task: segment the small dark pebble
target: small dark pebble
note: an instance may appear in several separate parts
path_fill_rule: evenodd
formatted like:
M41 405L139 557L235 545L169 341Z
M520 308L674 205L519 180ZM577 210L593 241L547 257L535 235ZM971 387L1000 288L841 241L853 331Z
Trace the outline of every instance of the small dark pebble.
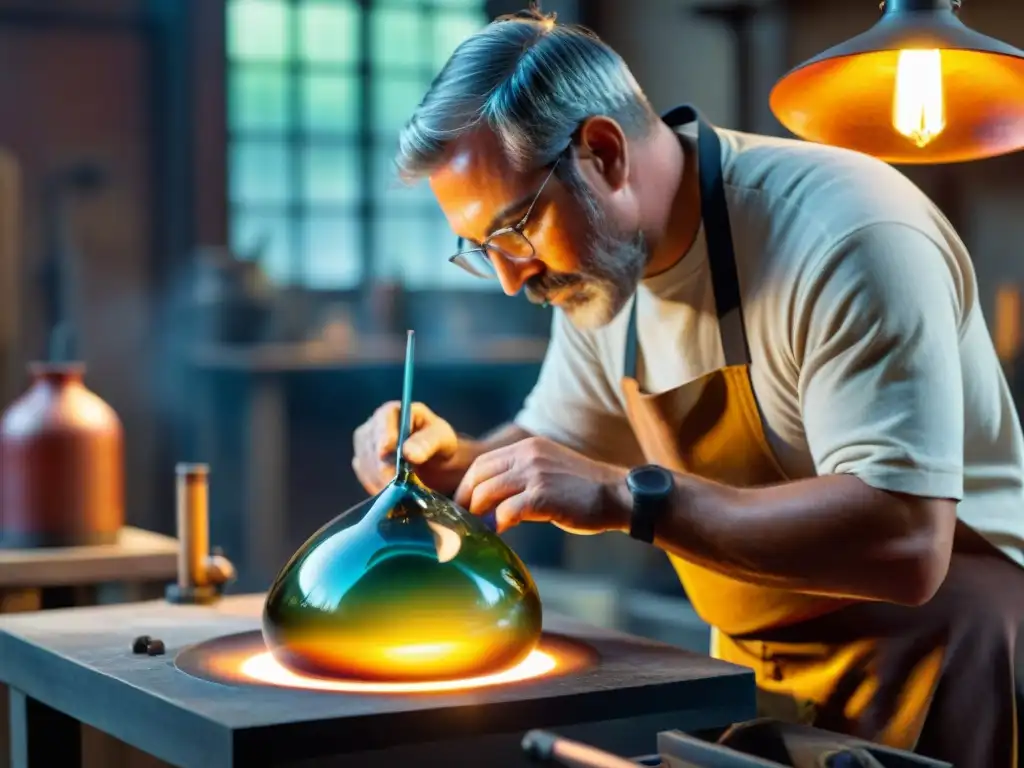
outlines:
M135 654L142 654L147 653L147 648L151 641L151 637L147 635L141 635L143 636L136 637L132 645L132 652Z
M165 646L162 640L156 639L151 639L146 648L147 654L151 656L162 655L165 653Z

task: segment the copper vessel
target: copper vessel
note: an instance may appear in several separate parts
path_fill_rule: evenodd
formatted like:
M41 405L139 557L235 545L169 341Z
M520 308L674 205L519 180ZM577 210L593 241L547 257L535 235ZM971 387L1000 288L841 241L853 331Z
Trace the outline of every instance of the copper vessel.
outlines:
M0 548L24 548L91 545L114 543L124 523L124 468L122 424L113 409L84 385L84 365L77 363L31 364L32 383L28 390L8 407L0 419Z

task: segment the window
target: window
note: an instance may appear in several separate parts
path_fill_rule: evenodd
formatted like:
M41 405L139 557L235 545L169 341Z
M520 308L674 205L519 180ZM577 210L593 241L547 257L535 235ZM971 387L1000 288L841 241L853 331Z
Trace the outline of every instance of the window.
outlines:
M350 289L371 278L400 278L408 288L496 288L492 281L477 280L454 267L442 268L456 241L425 183L408 189L399 183L392 166L398 133L456 45L487 23L483 0L227 0L229 174L232 247L239 255L257 257L275 283L325 290Z

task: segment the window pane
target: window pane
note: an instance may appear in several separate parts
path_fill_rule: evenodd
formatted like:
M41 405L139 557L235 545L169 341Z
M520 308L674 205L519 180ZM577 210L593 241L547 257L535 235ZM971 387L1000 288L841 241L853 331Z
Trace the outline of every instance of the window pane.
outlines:
M304 286L315 289L343 289L357 286L362 276L362 256L360 245L358 221L351 216L312 216L305 223L307 252L305 262Z
M396 146L391 143L379 145L375 148L373 186L374 195L379 200L384 200L384 208L391 208L419 204L420 207L437 205L427 181L421 180L410 186L399 179L394 163Z
M399 209L384 214L375 223L376 252L374 262L375 275L382 278L397 278L410 287L423 284L431 271L437 271L450 253L437 253L436 244L430 241L430 228L425 217L415 210ZM453 251L454 237L446 250Z
M288 81L284 72L260 67L247 67L240 65L231 68L229 102L231 128L238 130L281 130L288 127Z
M373 80L373 131L381 133L398 133L410 119L429 86L429 80L420 77L380 76Z
M328 203L343 203L355 201L359 194L359 175L358 154L355 148L343 147L327 147L311 146L303 152L303 160L305 184L305 197L309 202Z
M335 0L331 2L305 2L299 8L300 57L307 61L318 63L352 63L358 60L359 20L359 10L351 0Z
M279 284L286 284L290 282L293 261L289 219L282 213L269 214L242 209L233 211L231 226L231 246L236 255L243 258L257 257L270 280Z
M308 75L303 81L303 97L304 129L313 132L354 132L358 129L360 104L359 81L353 76Z
M392 211L377 221L375 232L378 250L374 265L375 275L380 278L400 278L409 289L452 288L486 291L500 291L500 284L493 280L481 280L446 261L456 250L456 238L441 213L423 213L421 209L406 207Z
M289 54L289 35L291 10L285 0L235 0L228 6L227 27L227 48L229 56L238 58L285 59Z
M442 266L429 273L420 284L410 287L423 289L430 288L460 289L493 292L501 292L500 282L493 280L485 280L474 276L457 266L447 263L446 259L453 253L456 247L456 239L443 215L439 213L427 220L427 242L434 244L432 249L442 255Z
M371 48L374 65L420 67L425 64L424 39L424 30L422 24L422 15L417 7L411 8L382 8L372 11L371 22Z
M439 13L433 14L432 23L432 65L435 72L440 71L456 48L467 38L484 27L487 22L486 14L479 13Z
M236 141L231 145L230 177L231 199L238 202L279 203L289 201L291 188L287 148L283 143Z

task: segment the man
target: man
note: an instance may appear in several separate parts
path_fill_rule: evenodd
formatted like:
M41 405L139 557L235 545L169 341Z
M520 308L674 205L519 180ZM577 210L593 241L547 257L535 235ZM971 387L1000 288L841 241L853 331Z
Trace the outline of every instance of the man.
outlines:
M979 306L974 273L965 247L938 209L900 173L874 159L840 149L714 129L686 107L658 118L620 57L591 34L531 12L493 23L461 45L432 85L401 137L398 165L408 180L426 177L460 242L454 263L555 308L551 343L536 386L514 423L478 440L462 437L423 404L417 405L405 454L428 482L477 514L494 513L500 531L524 521L547 521L574 533L625 532L667 551L698 613L717 629L717 656L754 668L761 690L799 702L817 725L952 761L960 768L1009 768L1016 758L1013 652L1024 607L1024 575L1015 561L1024 543L1024 439ZM392 477L385 458L397 441L397 405L389 402L355 433L355 471L373 492Z

